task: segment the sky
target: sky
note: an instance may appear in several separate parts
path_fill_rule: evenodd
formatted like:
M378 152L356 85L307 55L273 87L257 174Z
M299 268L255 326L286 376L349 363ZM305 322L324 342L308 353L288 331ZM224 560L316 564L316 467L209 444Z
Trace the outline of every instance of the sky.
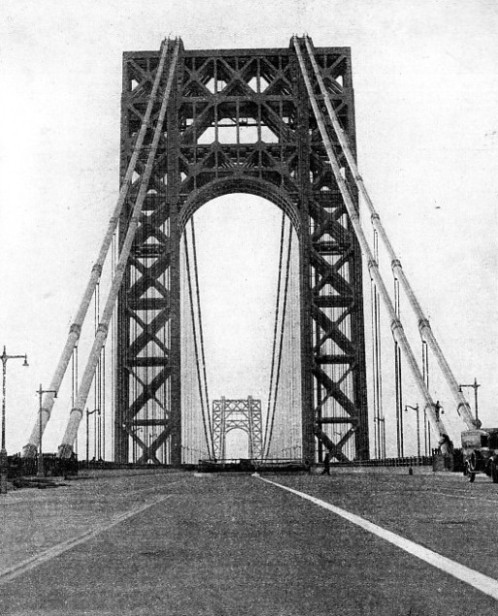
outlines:
M9 453L20 450L29 436L37 410L37 390L40 384L47 389L117 197L122 53L128 50L157 50L165 35L181 36L186 49L286 47L292 34L308 33L316 46L350 46L352 50L359 166L381 218L459 382L480 381L479 404L484 423L497 425L497 249L498 149L498 6L494 0L368 0L180 1L3 0L0 18L0 135L0 270L1 274L0 345L10 354L28 354L30 367L24 369L18 359L7 363L7 446ZM56 405L47 438L47 448L56 449L66 422L68 406Z

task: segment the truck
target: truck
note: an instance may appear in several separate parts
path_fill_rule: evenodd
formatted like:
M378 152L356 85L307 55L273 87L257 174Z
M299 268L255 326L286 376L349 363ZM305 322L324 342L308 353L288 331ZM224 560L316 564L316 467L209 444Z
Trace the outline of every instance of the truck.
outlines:
M461 435L464 468L463 473L470 482L474 482L477 473L484 473L490 477L494 483L498 483L498 428L481 428L464 431Z

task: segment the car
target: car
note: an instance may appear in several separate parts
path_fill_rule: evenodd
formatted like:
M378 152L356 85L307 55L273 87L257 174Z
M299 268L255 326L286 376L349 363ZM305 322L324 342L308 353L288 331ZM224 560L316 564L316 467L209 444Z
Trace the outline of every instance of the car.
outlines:
M477 473L482 472L491 477L493 483L498 483L498 428L483 428L466 431L461 434L464 467L463 474L468 477L469 481L473 482Z

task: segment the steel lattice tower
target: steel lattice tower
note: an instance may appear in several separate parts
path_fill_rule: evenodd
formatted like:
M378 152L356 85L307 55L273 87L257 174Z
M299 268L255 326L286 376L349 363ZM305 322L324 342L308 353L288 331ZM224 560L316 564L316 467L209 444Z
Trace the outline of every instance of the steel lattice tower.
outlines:
M158 450L164 446L170 463L181 463L181 441L180 238L188 218L206 202L228 193L249 193L272 201L290 217L300 242L302 417L304 458L310 462L315 456L315 435L321 431L333 441L336 459L348 459L343 450L352 450L354 458L369 457L361 254L311 109L294 48L285 49L211 50L181 50L169 103L165 130L158 147L148 193L118 302L118 361L115 460L127 463L131 439L140 451L139 462L158 461ZM159 60L159 51L124 53L121 143L121 174L123 178L146 107ZM316 57L337 115L354 148L355 141L353 94L350 48L316 48ZM129 223L132 200L138 188L143 156L119 226L121 243ZM342 431L340 440L333 438L334 427ZM145 439L141 433L154 431L154 438ZM158 116L154 111L151 131Z
M250 397L246 399L229 400L223 397L221 399L213 401L213 436L214 452L216 460L225 459L226 455L226 434L233 429L240 429L248 434L248 456L252 459L260 459L263 454L262 421L261 400L257 400Z

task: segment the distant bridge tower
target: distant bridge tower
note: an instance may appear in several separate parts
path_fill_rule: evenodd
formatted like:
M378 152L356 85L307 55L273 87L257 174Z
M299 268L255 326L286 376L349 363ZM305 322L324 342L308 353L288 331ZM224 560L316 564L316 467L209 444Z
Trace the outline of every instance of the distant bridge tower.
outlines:
M185 50L181 44L164 130L159 143L146 198L118 301L118 352L115 435L115 460L127 463L132 442L139 451L138 461L180 464L182 451L180 281L180 240L186 224L195 211L210 200L229 193L249 193L270 200L288 215L298 235L300 260L302 433L304 459L316 459L316 434L325 434L334 442L336 459L367 458L369 449L367 407L361 253L315 120L293 44L289 48L237 50ZM159 61L159 51L125 52L124 56L121 128L121 175L123 179L142 122ZM354 148L355 130L350 48L316 48L316 60L343 130ZM144 151L119 224L120 246L130 222L131 210L144 170L146 155ZM158 118L159 100L149 126L149 141ZM323 105L323 97L317 88L317 101Z
M247 399L228 400L223 396L220 400L213 400L213 438L215 459L220 460L226 458L226 434L234 429L240 429L248 434L248 457L252 459L260 459L263 454L262 421L261 400L256 400L249 396Z

